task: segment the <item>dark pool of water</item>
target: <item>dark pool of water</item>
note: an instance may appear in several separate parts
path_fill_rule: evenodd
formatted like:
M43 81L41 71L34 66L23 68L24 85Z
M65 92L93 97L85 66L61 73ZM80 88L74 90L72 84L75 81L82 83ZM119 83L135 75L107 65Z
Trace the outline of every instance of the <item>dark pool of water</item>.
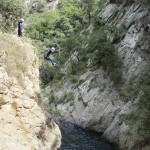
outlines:
M63 123L59 125L62 135L62 141L61 150L116 150L116 148L110 143L109 143L101 138L100 134L95 132L86 130L76 126L70 123Z

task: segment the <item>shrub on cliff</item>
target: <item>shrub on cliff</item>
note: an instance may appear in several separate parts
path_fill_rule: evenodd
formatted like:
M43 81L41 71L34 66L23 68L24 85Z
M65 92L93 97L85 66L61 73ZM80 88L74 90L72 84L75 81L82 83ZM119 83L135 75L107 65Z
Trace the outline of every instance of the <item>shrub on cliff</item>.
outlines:
M37 12L41 13L45 11L46 9L46 1L42 0L32 0L30 4L29 11L31 13Z
M150 87L146 87L148 88L143 89L143 94L140 99L138 103L138 107L136 111L138 115L137 122L138 124L137 129L137 133L141 136L146 138L150 137L150 125L149 127L150 123Z
M138 87L135 87L138 94L141 90L141 95L138 102L137 103L134 111L128 116L127 117L127 122L132 128L135 134L145 139L149 139L150 135L150 125L149 127L150 121L150 63L146 69L145 68L145 73L143 75L140 80L139 85Z
M142 136L147 138L150 137L150 125L149 127L150 121L150 64L149 64L146 70L146 72L143 76L140 83L140 89L142 90L143 94L140 98L138 103L137 106L136 114L138 114L137 122L138 122L137 130L138 134Z
M93 31L92 29L89 33L89 30L84 30L79 34L78 34L78 38L75 38L77 35L74 35L74 39L73 36L69 41L72 39L72 42L69 43L73 45L69 47L74 47L73 49L76 51L78 51L79 62L76 63L80 66L80 61L84 63L85 65L85 62L91 61L90 65L88 65L90 68L95 69L102 67L104 71L106 71L110 77L114 82L116 85L121 83L122 81L122 68L123 64L120 57L119 57L116 49L114 45L108 41L106 31L105 33L104 28L99 26L99 29L95 28ZM83 69L88 68L84 66ZM75 41L73 40L76 39Z

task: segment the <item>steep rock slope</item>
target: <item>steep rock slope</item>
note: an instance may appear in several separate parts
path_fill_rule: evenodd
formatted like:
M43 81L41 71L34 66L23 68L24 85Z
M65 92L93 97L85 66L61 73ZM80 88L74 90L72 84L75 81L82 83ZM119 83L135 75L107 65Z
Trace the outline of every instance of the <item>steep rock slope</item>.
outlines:
M0 131L0 149L4 149L13 150L11 149L20 150L55 150L60 147L61 140L61 136L59 128L47 114L42 109L37 103L38 101L39 86L39 82L38 75L39 77L38 66L38 60L35 51L34 47L24 41L24 40L12 35L0 33Z
M143 142L139 137L135 136L131 131L130 126L126 123L125 118L134 108L133 104L137 102L139 97L142 95L139 92L134 99L129 99L126 103L121 96L119 92L115 89L113 82L109 78L104 71L99 69L100 70L91 71L89 70L79 78L79 85L75 84L70 81L63 81L52 87L47 87L42 95L44 101L49 101L52 107L60 111L61 115L64 120L72 122L80 126L94 130L103 133L103 137L107 138L109 140L118 144L120 148L125 150L130 149L148 150L150 146L148 142ZM133 85L137 83L137 81L145 70L147 65L149 61L149 44L146 40L146 37L150 37L149 36L150 31L148 27L150 24L150 17L147 9L140 4L134 4L130 5L122 4L120 5L107 3L103 9L99 14L100 19L104 21L105 24L113 24L119 28L123 25L125 29L124 35L119 38L110 33L109 33L108 37L111 42L115 44L119 54L123 61L124 65L123 78L128 86L132 80ZM62 73L66 73L69 65L64 65L67 66L62 69Z

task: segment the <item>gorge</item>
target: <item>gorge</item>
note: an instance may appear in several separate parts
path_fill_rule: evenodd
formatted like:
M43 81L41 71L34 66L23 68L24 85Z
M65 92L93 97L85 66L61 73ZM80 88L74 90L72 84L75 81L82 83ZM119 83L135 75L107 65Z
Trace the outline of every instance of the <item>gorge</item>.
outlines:
M80 1L64 0L61 1L55 0L40 1L24 0L25 6L29 8L25 21L25 36L21 38L17 37L15 28L11 33L6 33L8 27L3 31L4 26L0 26L2 31L0 33L0 130L0 149L17 150L56 150L60 149L63 136L60 130L66 129L70 134L75 135L73 130L77 130L77 134L83 136L86 140L91 138L85 133L89 130L100 136L110 142L118 146L120 150L150 150L150 104L149 102L150 96L149 92L150 88L150 62L150 22L149 1L121 1L117 0L111 1L95 0L91 1L87 0ZM56 55L53 56L57 64L55 68L46 60L43 59L43 51L52 46L56 47ZM69 126L61 126L60 122L70 122ZM0 13L5 15L7 21L7 13L2 13L0 8ZM3 15L0 19L0 23L3 23ZM71 137L66 137L68 144ZM3 25L7 25L14 26L8 22ZM85 132L78 132L82 128ZM9 16L12 20L13 13ZM100 144L96 143L99 149Z

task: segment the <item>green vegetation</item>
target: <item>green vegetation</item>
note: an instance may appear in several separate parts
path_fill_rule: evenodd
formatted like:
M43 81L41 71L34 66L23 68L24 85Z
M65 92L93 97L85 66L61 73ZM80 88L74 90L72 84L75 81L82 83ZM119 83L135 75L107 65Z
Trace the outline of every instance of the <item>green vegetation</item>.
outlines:
M140 89L141 89L143 93L139 100L138 104L137 105L137 110L135 112L137 115L137 123L138 121L137 130L138 134L142 136L143 137L148 137L146 138L150 137L150 125L149 127L150 121L150 64L149 64L146 70L146 72L141 79L140 85Z
M55 34L54 24L59 17L59 14L55 11L49 11L41 14L35 13L29 17L28 22L30 22L30 24L26 30L27 33L29 37L35 40L38 40L43 42L42 44L46 46L50 46L50 45L55 42L51 40L53 39L53 37L56 33Z
M96 69L102 67L109 75L116 85L120 84L122 81L122 64L121 60L118 55L114 45L108 41L107 36L107 32L111 32L112 29L114 36L118 35L119 39L120 33L117 29L112 26L104 26L103 22L100 21L100 19L95 18L97 12L101 9L103 4L103 0L99 1L95 0L90 1L88 0L74 2L70 0L64 0L60 2L60 10L50 10L40 14L35 13L31 15L28 20L29 24L26 30L29 37L35 40L35 44L39 47L39 43L42 42L40 46L39 55L43 59L43 51L51 46L55 46L57 50L60 49L60 53L55 55L54 57L60 65L60 69L68 59L76 51L76 60L72 59L70 60L70 64L67 73L71 78L74 83L79 81L73 79L73 75L78 76L86 70L87 66L87 62L90 60L91 62L88 68ZM61 80L63 75L59 72L59 68L52 69L48 69L50 63L44 60L41 64L40 71L40 78L42 82L42 85L46 85L53 80ZM92 29L88 29L90 22L94 23Z
M136 105L136 109L126 118L127 122L133 129L134 133L141 137L145 138L149 138L150 136L150 126L149 128L150 120L150 65L148 65L147 69L145 69L146 71L141 78L139 85L136 89L137 92L142 91L142 92L137 104Z
M74 99L74 93L72 92L68 93L65 93L65 94L62 98L57 100L56 103L58 104L62 103L66 103L70 101L73 101Z
M149 102L150 98L150 87L147 87L146 89L146 86L144 90L143 88L143 93L144 93L141 97L138 104L137 109L137 111L136 111L139 115L137 117L137 132L140 136L148 138L150 137L150 125L149 127L150 121L150 100Z
M48 103L47 104L46 102L42 104L47 111L47 112L51 114L52 117L57 117L61 116L60 111L59 110L55 110L50 107Z
M66 77L73 83L77 83L78 81L78 80L77 76L73 75Z
M70 93L66 93L60 98L58 98L58 97L53 94L55 93L50 93L49 96L49 104L53 103L57 104L66 103L70 101L70 102L73 101L74 97L74 93L72 92L68 92Z
M23 1L24 0L0 0L0 14L1 14L3 18L0 26L2 31L3 28L3 30L7 29L7 31L8 31L16 26L20 18L21 17L25 16L25 15L27 11L24 5L22 5Z
M64 1L60 3L60 10L50 10L45 12L45 13L40 14L34 13L33 16L32 14L28 20L29 24L30 24L26 30L29 37L35 40L35 45L38 45L39 51L39 56L42 61L43 57L43 52L51 46L57 47L55 48L58 49L61 47L60 51L61 55L57 53L54 57L57 62L57 64L64 64L71 54L70 51L73 49L69 47L69 40L73 32L78 30L80 28L82 19L81 14L81 9L73 5L70 2ZM61 79L61 73L58 73L59 68L58 68L54 70L53 68L49 69L50 66L49 63L44 60L41 64L40 69L40 78L42 81L42 85L48 84L48 82L53 80L55 77L56 81L57 79ZM42 43L39 47L39 42L43 42Z
M140 90L138 86L133 83L135 80L136 79L138 78L134 77L128 81L129 82L125 84L118 87L118 89L117 89L120 95L121 99L125 102L131 101L135 99L136 97L137 99L137 96Z
M149 138L150 136L150 126L149 128L150 120L150 63L148 63L146 67L145 67L143 71L144 71L140 78L133 80L139 80L139 84L133 86L133 83L128 83L128 88L125 90L126 92L125 96L127 97L126 99L127 101L131 100L135 100L135 98L139 98L136 104L135 109L136 110L133 110L132 114L127 117L127 121L131 127L132 127L134 132L139 136L143 138ZM141 40L137 43L136 50L138 52L147 57L148 55L149 57L149 52L150 42L149 35L146 31L145 33ZM143 47L145 48L142 48Z
M85 71L86 66L85 62L81 61L71 61L70 72L70 74L75 75L81 74L84 69Z
M140 78L133 79L133 81L137 80L139 81L138 85L133 84L132 81L128 83L127 82L126 88L120 88L120 93L124 100L127 101L133 101L133 103L135 103L135 99L137 98L138 95L138 100L136 101L135 108L132 113L128 116L127 115L126 121L130 126L133 130L134 134L135 134L141 138L148 139L150 136L150 126L149 128L150 120L149 122L150 118L150 64L147 64L146 68L144 68L143 73ZM149 56L149 53L150 41L148 32L145 32L144 35L138 43L135 49L138 53L140 53L145 56ZM143 47L145 48L142 48Z
M84 13L85 14L87 15L85 16L87 19L90 26L91 20L94 14L94 10L97 9L98 1L99 0L83 0L79 2L79 5Z
M56 99L53 93L51 93L49 99L49 103L51 103L55 102Z

